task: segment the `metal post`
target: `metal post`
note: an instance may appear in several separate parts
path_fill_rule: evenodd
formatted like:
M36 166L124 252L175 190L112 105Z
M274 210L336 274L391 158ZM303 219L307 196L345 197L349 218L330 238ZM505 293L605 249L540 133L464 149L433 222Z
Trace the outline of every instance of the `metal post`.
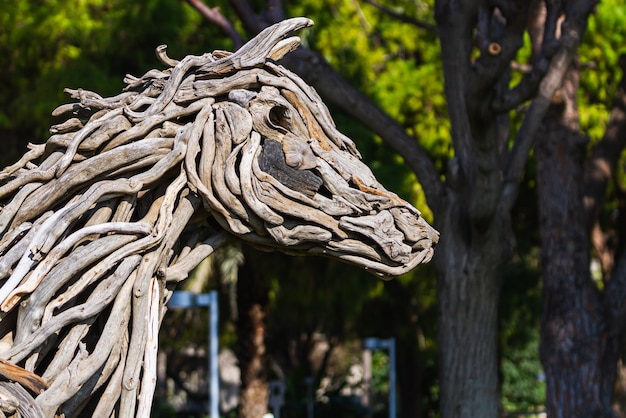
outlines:
M304 379L304 381L307 387L307 418L314 418L314 409L313 388L314 378L310 376Z
M389 392L390 390L389 399L389 414L390 418L396 418L396 351L395 338L388 339L389 361L389 365L390 369L389 372L390 383Z
M218 295L217 291L210 291L210 311L209 320L210 348L209 352L210 374L210 418L219 418L219 373L218 369L219 365L218 338Z
M366 409L366 417L371 418L372 414L371 395L371 381L372 375L371 371L372 361L372 350L368 348L364 348L363 351L363 393L361 401L362 406Z
M208 359L209 395L209 413L210 418L219 418L219 363L218 358L219 354L218 347L218 291L212 291L207 294L196 294L186 291L174 291L168 305L172 309L180 308L209 307L209 335L208 348L209 346Z

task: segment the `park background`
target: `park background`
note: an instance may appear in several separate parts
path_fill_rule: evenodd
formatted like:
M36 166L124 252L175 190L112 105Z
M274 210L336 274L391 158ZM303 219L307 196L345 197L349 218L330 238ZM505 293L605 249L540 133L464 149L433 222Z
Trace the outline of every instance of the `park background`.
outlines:
M383 350L373 353L373 409L368 412L360 404L359 366L362 362L362 340L367 337L396 338L399 417L439 417L439 390L437 340L437 287L434 269L430 264L386 283L356 268L321 258L296 258L273 253L259 253L243 247L229 245L201 265L194 276L182 286L200 294L216 288L220 293L220 346L242 356L258 354L260 346L249 346L250 327L263 328L262 357L266 366L260 380L282 379L287 383L286 402L281 411L282 418L306 416L308 379L314 383L315 416L334 417L388 416L388 357ZM141 1L3 1L0 13L0 138L2 167L15 161L26 149L27 142L45 142L49 126L58 122L49 115L56 106L67 101L62 89L81 87L110 97L120 91L124 74L140 75L152 68L162 68L154 53L156 46L167 43L169 56L176 58L218 49L235 50L238 41L200 14L191 1L163 0ZM382 1L377 6L361 0L304 0L284 3L285 16L308 16L316 25L299 33L304 47L316 51L355 88L372 100L406 130L425 149L443 178L455 151L452 146L439 38L435 32L434 1ZM530 155L511 217L516 239L514 253L503 266L498 315L498 351L500 407L503 416L523 416L545 410L545 377L539 357L540 322L542 311L542 275L540 267L540 221L538 217L536 163ZM580 130L588 136L588 150L603 137L614 97L621 81L620 55L626 45L626 9L619 0L602 1L593 12L579 50L580 84L577 95ZM171 313L162 324L161 342L165 364L153 416L181 416L181 410L201 409L206 396L207 311L200 309ZM378 136L324 97L340 130L355 141L365 160L383 184L417 206L430 222L434 216L416 176L403 159ZM620 162L601 213L607 224L606 234L618 241L620 231L618 220L624 196L624 166ZM207 6L216 7L244 38L251 37L232 4L242 2L206 1ZM510 72L513 82L529 71L522 65L532 53L527 35ZM590 270L598 288L604 287L599 257L592 257ZM618 377L616 410L626 393ZM511 112L511 124L520 124L522 106ZM241 319L249 306L257 306L256 317ZM260 11L266 4L258 0L250 5ZM236 408L224 416L237 416Z

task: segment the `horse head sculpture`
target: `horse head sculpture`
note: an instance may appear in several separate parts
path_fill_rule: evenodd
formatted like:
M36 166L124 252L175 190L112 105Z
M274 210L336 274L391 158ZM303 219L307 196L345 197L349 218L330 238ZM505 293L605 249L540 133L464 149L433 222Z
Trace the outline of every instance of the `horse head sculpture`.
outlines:
M108 99L86 90L66 90L78 102L58 107L53 115L73 114L63 123L53 126L47 143L32 146L19 162L0 171L0 377L0 398L9 400L0 406L39 416L76 416L87 411L94 416L149 416L154 388L158 329L172 285L185 279L192 269L232 235L259 248L293 254L330 256L362 267L384 278L399 275L430 259L439 234L424 221L418 210L381 185L361 159L353 142L337 131L326 107L313 89L275 61L299 45L299 38L286 35L313 23L306 18L294 18L269 27L235 53L220 51L176 61L168 57L163 46L156 50L162 62L170 67L164 71L151 70L139 78L127 76L125 91Z

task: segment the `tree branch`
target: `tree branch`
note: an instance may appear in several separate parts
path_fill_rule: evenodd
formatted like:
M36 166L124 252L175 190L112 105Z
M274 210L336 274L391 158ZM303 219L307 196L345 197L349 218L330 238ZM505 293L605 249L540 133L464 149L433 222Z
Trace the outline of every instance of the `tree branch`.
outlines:
M437 34L437 26L418 20L406 15L407 14L398 13L388 8L373 0L362 0L366 3L371 5L379 10L385 14L400 22L406 23L433 33Z
M495 97L491 104L491 109L499 113L506 112L515 108L528 100L532 99L537 93L539 86L549 67L550 58L542 56L532 67L532 68L515 87L502 95Z
M436 1L435 18L438 25L444 76L444 86L446 102L455 106L447 106L451 125L451 137L455 152L455 158L458 175L454 181L460 181L460 187L474 183L476 172L476 157L467 103L471 64L470 56L473 46L472 42L474 26L473 18L478 12L479 1L465 2L458 2L446 0Z
M547 72L550 65L551 59L560 47L560 41L555 37L558 30L558 20L561 16L562 7L560 0L551 0L546 3L537 1L530 3L528 29L533 47L533 53L531 58L532 70L525 75L517 85L503 94L495 97L491 104L491 108L497 112L506 112L535 97L539 88L540 83Z
M502 193L501 205L509 209L516 200L521 178L527 157L534 144L536 133L556 91L562 84L565 75L581 41L586 27L586 18L591 12L597 0L585 0L587 1L569 2L571 6L562 27L560 42L561 48L552 59L550 66L545 76L540 83L538 95L532 102L519 130L504 173L506 183ZM546 45L545 34L543 45Z
M555 56L547 73L540 85L538 95L532 102L519 129L505 172L505 186L500 204L508 208L512 206L517 196L519 185L528 155L534 144L536 134L542 123L543 118L550 105L553 95L561 85L565 74L576 52L576 47L562 50Z
M230 4L233 8L246 29L250 32L254 34L258 33L265 28L276 22L274 21L266 21L261 15L257 14L247 0L229 0Z
M473 92L471 95L478 95L495 84L502 74L510 68L510 64L523 44L523 35L528 13L528 3L524 2L509 19L504 19L497 10L484 11L480 14L479 25L477 29L477 40L482 40L479 44L481 54L474 64L474 70L471 74L472 78L469 84Z
M264 14L269 22L276 23L280 21L285 19L284 9L282 0L267 0L267 6L264 11L263 15Z
M186 0L189 5L195 9L207 20L218 27L228 36L233 40L235 50L239 49L244 44L244 40L231 24L220 12L218 7L210 8L201 0Z

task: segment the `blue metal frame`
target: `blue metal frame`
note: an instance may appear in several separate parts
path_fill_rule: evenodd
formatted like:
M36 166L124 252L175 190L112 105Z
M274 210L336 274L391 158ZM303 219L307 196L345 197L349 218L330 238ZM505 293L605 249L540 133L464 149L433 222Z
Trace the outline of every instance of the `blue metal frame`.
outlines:
M209 362L208 368L209 372L209 408L210 418L219 418L219 363L218 358L219 354L218 347L218 291L212 291L206 294L197 294L187 291L174 291L168 303L168 307L172 309L184 309L198 307L209 307L209 354L208 358Z

